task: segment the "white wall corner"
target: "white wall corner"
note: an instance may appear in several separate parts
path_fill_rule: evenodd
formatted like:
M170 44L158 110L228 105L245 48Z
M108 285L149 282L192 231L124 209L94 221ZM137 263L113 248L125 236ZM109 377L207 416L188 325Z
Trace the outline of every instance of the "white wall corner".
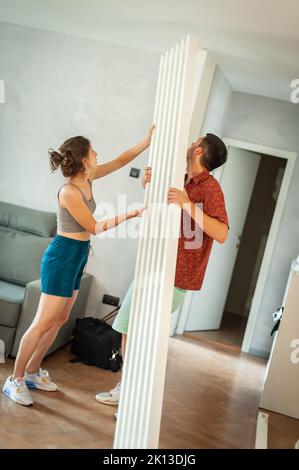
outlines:
M6 103L5 102L5 84L3 80L1 78L0 81L0 104Z
M207 107L211 89L215 72L216 65L212 56L211 53L205 50L199 50L197 56L195 84L193 94L193 111L191 121L189 136L189 143L190 143L199 138L203 123L203 122Z

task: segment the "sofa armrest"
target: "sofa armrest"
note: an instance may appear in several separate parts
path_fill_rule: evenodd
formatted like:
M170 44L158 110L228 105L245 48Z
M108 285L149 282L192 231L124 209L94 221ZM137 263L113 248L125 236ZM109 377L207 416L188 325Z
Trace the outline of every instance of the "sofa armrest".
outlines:
M25 288L25 292L17 326L13 347L11 354L14 358L16 356L18 349L19 343L25 331L29 328L36 313L41 293L41 281L40 279L28 283Z
M20 340L25 332L31 324L36 314L41 294L41 279L30 282L26 285L24 297L16 332L11 356L16 357ZM92 277L90 274L86 273L82 276L80 290L76 301L71 312L69 321L65 324L49 352L56 349L64 344L71 339L70 333L72 330L76 319L80 316L84 316L88 295Z

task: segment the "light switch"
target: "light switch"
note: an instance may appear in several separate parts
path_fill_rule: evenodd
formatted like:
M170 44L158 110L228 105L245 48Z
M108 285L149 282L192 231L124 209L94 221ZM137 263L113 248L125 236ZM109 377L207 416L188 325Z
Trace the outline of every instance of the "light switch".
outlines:
M135 168L131 168L130 172L130 176L132 177L139 178L140 173L140 169Z

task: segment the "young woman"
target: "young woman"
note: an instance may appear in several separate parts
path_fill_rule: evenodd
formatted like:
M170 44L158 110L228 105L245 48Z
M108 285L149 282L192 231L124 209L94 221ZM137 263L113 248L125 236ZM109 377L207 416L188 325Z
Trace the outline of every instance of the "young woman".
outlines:
M57 385L51 381L48 372L40 368L43 358L55 339L62 325L68 320L70 312L78 294L82 274L87 261L90 244L90 234L94 235L110 229L131 218L141 215L142 210L137 210L103 221L96 221L92 215L96 207L92 192L92 180L102 177L119 169L131 161L150 145L154 125L149 130L147 137L139 144L122 154L116 159L105 164L98 165L96 160L97 154L92 147L88 139L80 136L68 139L60 148L58 152L51 149L49 153L51 170L55 172L59 167L67 181L59 190L58 195L57 234L44 253L41 264L41 295L36 315L31 325L22 338L16 360L13 375L8 377L3 388L4 394L15 402L24 405L32 405L33 401L28 388L50 391L57 391Z

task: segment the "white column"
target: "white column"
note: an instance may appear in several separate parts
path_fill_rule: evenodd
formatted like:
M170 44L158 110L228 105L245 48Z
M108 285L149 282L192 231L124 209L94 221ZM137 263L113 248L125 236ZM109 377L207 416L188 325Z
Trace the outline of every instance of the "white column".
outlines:
M122 380L122 386L114 444L114 448L158 448L168 344L170 318L180 220L180 209L173 205L167 206L167 193L170 186L183 188L189 130L193 104L198 48L197 40L189 36L173 48L161 56L154 116L156 126L150 150L149 164L152 168L152 180L145 193L145 203L148 208L141 221L141 234L138 247L126 356ZM166 236L171 227L170 236Z

